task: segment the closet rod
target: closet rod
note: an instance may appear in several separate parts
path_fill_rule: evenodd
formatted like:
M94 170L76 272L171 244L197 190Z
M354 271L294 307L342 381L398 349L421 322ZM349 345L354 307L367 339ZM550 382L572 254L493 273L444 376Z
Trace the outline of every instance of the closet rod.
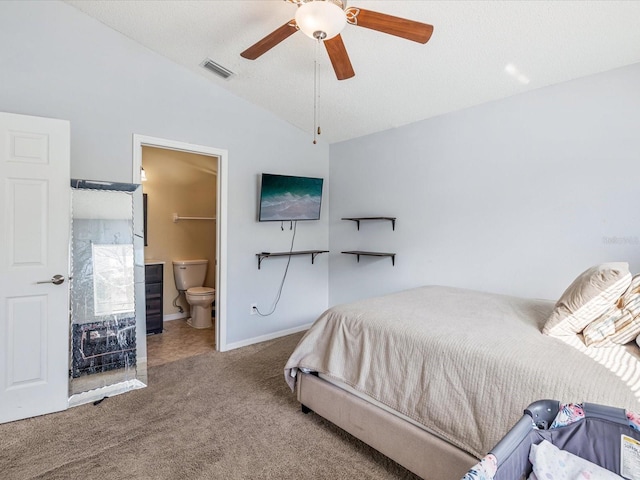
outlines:
M191 217L179 216L178 213L174 213L173 216L173 222L176 223L180 220L216 220L216 217Z

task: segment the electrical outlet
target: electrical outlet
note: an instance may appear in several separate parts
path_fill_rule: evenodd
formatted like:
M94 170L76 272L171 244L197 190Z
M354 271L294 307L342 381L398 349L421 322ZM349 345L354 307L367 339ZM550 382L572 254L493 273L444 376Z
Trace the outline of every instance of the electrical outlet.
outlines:
M257 313L257 303L252 303L250 306L250 315L256 315Z

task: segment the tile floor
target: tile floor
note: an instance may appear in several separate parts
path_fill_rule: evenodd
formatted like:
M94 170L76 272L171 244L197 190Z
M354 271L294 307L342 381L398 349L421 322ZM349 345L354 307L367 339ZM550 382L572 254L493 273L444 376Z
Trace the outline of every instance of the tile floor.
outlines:
M190 327L186 322L186 318L177 320L165 321L163 333L147 336L147 366L151 367L164 364L192 356L212 351L215 349L215 337L213 328L203 329L197 329Z

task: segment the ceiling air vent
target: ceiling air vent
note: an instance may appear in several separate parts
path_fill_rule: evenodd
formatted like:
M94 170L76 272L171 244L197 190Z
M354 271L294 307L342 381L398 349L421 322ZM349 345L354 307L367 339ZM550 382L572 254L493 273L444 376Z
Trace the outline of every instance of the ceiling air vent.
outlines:
M219 64L208 58L206 58L201 64L201 66L209 70L215 74L223 78L223 79L227 79L235 74Z

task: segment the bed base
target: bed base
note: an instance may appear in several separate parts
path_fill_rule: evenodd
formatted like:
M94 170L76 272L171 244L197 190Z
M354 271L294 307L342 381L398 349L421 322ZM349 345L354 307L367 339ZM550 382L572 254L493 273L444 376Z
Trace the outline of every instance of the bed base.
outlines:
M302 405L303 412L311 410L372 447L425 480L460 480L465 474L478 460L474 457L436 436L362 399L331 384L312 374L298 372L297 381L297 399Z

